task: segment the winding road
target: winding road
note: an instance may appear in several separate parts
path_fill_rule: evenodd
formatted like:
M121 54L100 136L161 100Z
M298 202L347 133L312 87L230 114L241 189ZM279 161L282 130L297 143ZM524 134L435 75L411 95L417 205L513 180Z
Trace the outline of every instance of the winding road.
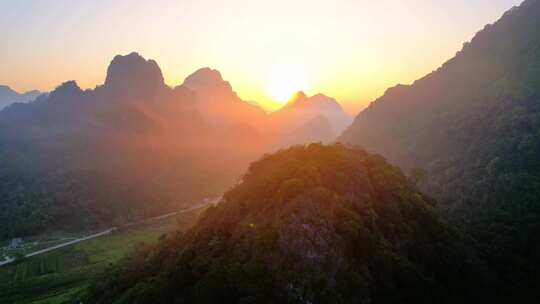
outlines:
M86 236L53 246L42 249L25 255L25 258L27 258L35 256L78 243L99 237L108 235L118 229L117 227L113 227L104 231L96 233ZM131 223L130 223L125 226L129 226L143 223L155 220L163 219L169 217L179 214L188 212L203 208L216 203L221 199L221 197L217 199L207 200L203 203L189 208L166 214L154 217ZM7 258L0 262L0 267L7 265L15 261L15 258Z

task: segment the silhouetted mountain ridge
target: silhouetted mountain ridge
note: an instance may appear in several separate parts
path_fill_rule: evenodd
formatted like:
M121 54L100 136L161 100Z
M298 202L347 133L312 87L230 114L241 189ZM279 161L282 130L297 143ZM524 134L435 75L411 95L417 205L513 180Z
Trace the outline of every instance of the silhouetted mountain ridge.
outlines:
M104 89L108 90L113 94L125 97L148 98L165 87L164 80L160 69L154 60L144 60L138 53L134 52L124 56L118 55L114 57L107 70L107 74L104 85Z
M304 92L300 91L295 93L292 98L288 101L282 109L290 109L294 108L301 109L307 109L312 108L316 109L320 111L330 111L341 112L345 115L344 111L338 102L333 98L320 93L319 93L310 97L308 97Z
M312 125L314 120L322 117L327 121L329 128L321 136L318 141L325 141L329 138L328 133L333 133L332 139L336 137L352 120L344 111L336 100L322 94L318 94L308 97L304 92L300 91L295 93L287 103L280 109L270 114L270 123L273 129L280 130L283 132L293 132L298 129L302 128L307 129L310 122Z

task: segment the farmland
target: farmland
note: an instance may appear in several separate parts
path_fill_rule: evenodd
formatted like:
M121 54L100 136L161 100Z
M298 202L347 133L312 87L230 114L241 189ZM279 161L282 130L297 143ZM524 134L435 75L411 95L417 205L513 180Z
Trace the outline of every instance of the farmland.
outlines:
M107 266L116 262L128 252L138 247L156 242L162 234L169 232L177 228L184 229L193 223L201 210L194 210L171 217L158 219L127 227L107 236L94 239L23 260L17 263L0 268L0 303L22 303L49 304L72 303L71 299L77 296L84 288L91 277L104 270Z

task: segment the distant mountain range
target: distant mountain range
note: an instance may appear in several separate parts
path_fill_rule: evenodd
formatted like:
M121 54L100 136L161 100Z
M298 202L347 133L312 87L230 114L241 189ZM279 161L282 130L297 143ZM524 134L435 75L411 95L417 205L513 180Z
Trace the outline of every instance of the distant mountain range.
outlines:
M342 108L336 100L322 94L318 94L310 97L306 96L304 92L297 92L288 102L284 107L274 112L270 113L270 123L271 129L280 131L290 143L307 143L320 141L328 143L334 140L351 122L352 118L345 113Z
M208 68L202 68L186 78L181 87L194 91L197 97L196 107L205 121L211 124L220 126L243 125L248 126L260 132L268 134L274 138L276 147L283 147L293 144L316 142L328 142L333 140L349 125L352 120L343 110L337 101L330 97L320 94L308 98L303 92L297 92L284 107L274 112L268 113L257 105L240 99L229 83L223 79L219 71Z
M187 77L183 84L172 88L165 85L160 68L155 61L145 59L135 52L124 56L118 55L110 62L104 84L88 90L82 90L75 81L67 81L48 94L41 95L31 102L14 104L0 111L0 195L0 207L7 212L0 213L0 238L34 234L46 230L70 229L75 230L97 227L162 213L199 202L205 198L217 196L237 179L249 163L265 153L290 144L333 140L337 134L332 123L341 109L332 99L295 105L294 116L287 114L293 110L285 110L270 115L257 106L241 100L218 71L204 68ZM282 116L279 126L272 123L273 119ZM335 103L332 107L325 105Z
M20 102L27 102L35 100L39 95L44 94L38 90L34 90L23 93L19 93L13 90L9 87L5 85L0 85L0 110L13 103Z

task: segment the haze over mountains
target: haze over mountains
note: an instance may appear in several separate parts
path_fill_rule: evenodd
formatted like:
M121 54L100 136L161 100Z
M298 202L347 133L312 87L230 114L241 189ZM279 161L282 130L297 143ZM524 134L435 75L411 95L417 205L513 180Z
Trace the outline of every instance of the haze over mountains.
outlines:
M187 77L181 86L195 92L197 96L197 108L206 121L212 124L224 126L239 125L244 125L277 138L278 146L287 146L288 144L314 142L321 141L326 142L332 140L348 126L352 120L344 111L335 99L319 94L308 98L303 92L298 92L280 109L271 113L267 113L256 104L241 100L228 82L223 79L219 71L208 68L202 68ZM311 129L316 126L320 128L320 132L315 131L308 135L301 132L302 129ZM278 138L285 138L285 143Z
M299 91L280 109L271 113L271 122L276 129L285 129L285 131L302 127L306 120L311 121L317 118L321 118L327 121L331 132L336 136L342 132L351 122L352 118L347 115L336 100L322 94L317 94L310 97L306 96L304 92Z
M43 93L36 90L29 91L24 93L19 93L13 90L8 86L4 85L0 85L0 110L9 105L13 103L20 102L28 102L33 100Z
M306 104L305 115L298 112L290 123L281 118L280 125L272 129L270 115L257 106L242 101L216 70L204 68L187 77L183 84L173 88L166 86L160 69L155 61L145 59L135 52L124 56L115 56L108 68L104 84L89 90L81 90L74 81L65 82L48 95L42 95L33 102L13 105L0 112L0 163L2 167L0 196L8 198L0 202L5 211L1 213L2 237L32 234L44 229L84 229L166 212L191 204L200 203L201 199L217 196L237 179L247 164L267 152L287 144L327 140L332 138L325 132L296 131L302 126L308 129L325 115L334 120L336 110L330 111L320 103L313 106Z
M353 123L339 138L341 142L364 146L369 152L341 145L296 147L267 156L251 165L241 182L226 194L220 204L207 210L195 227L185 234L170 235L157 246L139 252L93 284L87 299L101 303L139 302L144 303L190 302L271 303L527 303L537 301L540 281L540 175L540 31L540 1L529 0L508 12L497 22L481 31L453 58L436 71L408 86L400 85L389 90L356 117ZM370 151L379 153L411 173L407 176ZM307 97L299 92L296 99L306 101Z
M186 78L180 87L189 89L196 93L197 97L197 108L206 121L212 124L223 126L240 125L244 125L264 131L264 121L266 118L266 112L256 105L250 104L240 99L229 83L223 79L219 71L208 68L201 68Z

